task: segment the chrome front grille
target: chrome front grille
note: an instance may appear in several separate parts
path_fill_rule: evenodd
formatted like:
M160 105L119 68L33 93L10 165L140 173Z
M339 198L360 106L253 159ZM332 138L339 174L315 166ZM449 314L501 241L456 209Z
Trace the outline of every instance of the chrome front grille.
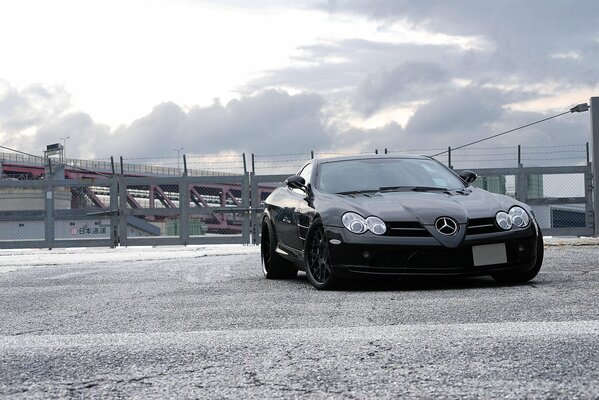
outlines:
M386 222L386 224L388 229L386 234L387 236L404 237L426 237L431 236L429 232L418 222L405 221L403 222Z
M502 230L496 226L495 222L495 218L492 217L488 218L484 218L472 219L468 221L467 234L470 235L492 233L501 231Z
M388 230L387 231L386 236L402 237L429 237L432 235L418 222L401 221L403 222L386 222ZM500 232L501 230L495 223L495 218L491 217L489 218L482 218L472 219L468 221L467 230L467 235L474 235Z

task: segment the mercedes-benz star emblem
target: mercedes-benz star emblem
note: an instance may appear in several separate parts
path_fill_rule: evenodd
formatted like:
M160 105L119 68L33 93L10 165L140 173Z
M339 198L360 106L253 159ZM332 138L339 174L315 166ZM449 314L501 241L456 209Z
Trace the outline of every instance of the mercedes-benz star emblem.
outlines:
M454 235L458 230L459 225L454 219L447 217L441 217L436 220L435 225L436 228L441 234L449 236Z

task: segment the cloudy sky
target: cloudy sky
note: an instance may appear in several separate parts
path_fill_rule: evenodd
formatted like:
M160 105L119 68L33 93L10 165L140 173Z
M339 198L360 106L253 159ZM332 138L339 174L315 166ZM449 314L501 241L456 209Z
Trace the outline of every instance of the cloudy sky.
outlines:
M176 147L188 154L247 152L261 155L318 151L358 151L444 148L458 145L563 111L599 94L599 2L591 0L567 1L501 1L303 0L228 0L212 1L190 0L24 0L0 1L0 144L40 155L46 145L67 137L67 157L85 158L174 156ZM514 145L537 146L583 145L589 139L589 113L568 115L487 143L493 147Z

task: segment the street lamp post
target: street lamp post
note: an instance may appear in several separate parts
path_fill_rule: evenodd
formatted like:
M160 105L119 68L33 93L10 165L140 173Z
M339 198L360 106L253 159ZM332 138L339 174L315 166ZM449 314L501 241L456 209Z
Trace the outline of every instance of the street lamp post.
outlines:
M69 140L70 136L68 136L64 138L60 138L63 142L63 156L66 160L66 142L68 138Z
M593 203L594 213L594 235L599 237L599 97L591 97L590 100L591 117L592 147L592 180L593 193L594 199Z

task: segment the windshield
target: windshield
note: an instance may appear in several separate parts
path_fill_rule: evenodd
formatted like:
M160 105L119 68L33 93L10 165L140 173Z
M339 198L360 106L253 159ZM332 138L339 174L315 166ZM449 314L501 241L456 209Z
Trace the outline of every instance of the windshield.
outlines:
M316 187L320 190L333 193L346 193L403 190L460 190L464 188L463 182L444 166L434 160L424 159L409 159L365 159L325 162L320 165Z

